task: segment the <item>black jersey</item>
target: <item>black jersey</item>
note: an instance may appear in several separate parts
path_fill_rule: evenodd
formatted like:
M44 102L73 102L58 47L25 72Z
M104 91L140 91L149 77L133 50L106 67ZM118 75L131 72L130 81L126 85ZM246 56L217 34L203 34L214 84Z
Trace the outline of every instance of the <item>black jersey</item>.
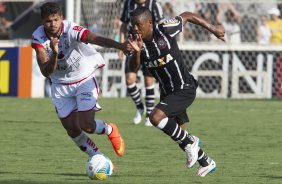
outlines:
M162 23L155 26L153 30L153 41L143 41L143 46L141 52L141 60L142 64L146 66L151 73L156 79L159 83L161 92L165 94L181 89L186 89L191 87L191 85L194 85L194 78L189 72L188 66L184 62L179 49L177 43L175 36L182 31L182 18L179 16L175 17L175 18L167 20Z
M153 17L153 22L157 23L161 21L163 18L163 12L161 7L159 3L156 2L156 0L146 0L146 2L142 4L139 4L137 3L133 0L126 0L124 4L122 15L120 19L123 23L129 24L130 22L130 12L134 10L139 7L144 7L148 8L151 12Z

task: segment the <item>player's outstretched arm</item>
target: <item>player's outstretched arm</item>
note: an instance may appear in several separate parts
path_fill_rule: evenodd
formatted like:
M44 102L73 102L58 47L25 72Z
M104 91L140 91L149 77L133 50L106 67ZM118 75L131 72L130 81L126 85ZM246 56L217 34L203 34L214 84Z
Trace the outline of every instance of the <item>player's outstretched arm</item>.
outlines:
M111 39L100 36L98 36L93 33L89 31L86 35L83 42L90 43L101 46L101 47L114 48L121 50L126 54L127 53L131 51L132 49L131 45L127 42L121 43L115 41Z
M127 24L123 23L122 23L120 27L119 36L120 34L120 41L119 39L120 43L123 43L125 41L125 37L127 30ZM120 50L118 54L119 55L119 59L122 60L123 58L123 54Z
M183 25L184 25L188 22L190 22L194 24L199 25L205 28L215 35L217 38L223 41L225 41L224 38L225 31L223 26L221 25L213 25L211 24L201 17L194 13L188 12L184 12L178 16L181 16L183 20Z

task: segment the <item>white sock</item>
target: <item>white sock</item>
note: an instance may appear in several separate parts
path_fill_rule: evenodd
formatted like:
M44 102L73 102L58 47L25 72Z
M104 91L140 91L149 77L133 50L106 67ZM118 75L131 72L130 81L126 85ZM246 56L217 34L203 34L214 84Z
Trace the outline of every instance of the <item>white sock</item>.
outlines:
M94 120L96 121L96 128L94 133L99 134L104 134L109 135L112 131L112 127L110 126L106 123L99 119Z
M166 117L167 118L162 119L158 125L157 124L157 128L162 129L165 127L168 122L168 118Z
M71 139L75 142L75 143L81 150L82 151L86 153L91 157L96 154L102 154L99 149L93 141L82 131L80 135L74 138Z

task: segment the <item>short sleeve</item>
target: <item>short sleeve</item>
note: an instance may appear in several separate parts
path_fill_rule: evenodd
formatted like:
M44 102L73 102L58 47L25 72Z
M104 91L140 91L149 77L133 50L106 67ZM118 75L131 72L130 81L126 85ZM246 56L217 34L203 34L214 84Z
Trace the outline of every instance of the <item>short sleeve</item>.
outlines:
M35 38L37 37L34 35L32 35L31 46L33 49L38 48L44 48L43 44L41 43L39 38Z
M70 27L69 33L71 38L76 40L80 42L84 42L84 39L88 31L89 33L89 30L88 29L73 23L72 25L71 23L71 29Z
M158 26L161 32L162 31L165 35L169 35L170 37L174 37L181 32L182 32L182 18L179 16L176 17L171 19L169 19L164 21L163 23L159 24L158 25Z

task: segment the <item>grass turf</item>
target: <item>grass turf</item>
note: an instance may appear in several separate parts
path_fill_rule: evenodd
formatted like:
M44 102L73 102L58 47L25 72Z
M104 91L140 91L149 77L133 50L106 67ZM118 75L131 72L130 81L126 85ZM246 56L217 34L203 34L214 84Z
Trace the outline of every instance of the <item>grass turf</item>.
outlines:
M66 134L58 120L50 99L34 99L0 98L0 184L47 184L56 183L61 184L102 183L125 184L153 184L157 183L166 184L177 183L216 184L220 183L229 184L280 184L282 180L282 138L281 134L282 110L281 101L269 100L227 100L197 99L188 111L191 122L187 126L189 132L200 137L204 151L210 155L217 163L217 171L203 179L194 176L197 166L190 169L185 168L185 155L172 140L159 130L153 127L145 127L143 123L138 125L132 125L131 120L135 112L134 106L130 98L103 98L99 101L103 108L101 112L97 113L97 118L117 123L125 141L126 147L125 155L121 157L116 156L106 135L90 135L104 154L111 158L116 167L116 172L105 182L89 180L85 174L84 165L88 157L78 149Z

